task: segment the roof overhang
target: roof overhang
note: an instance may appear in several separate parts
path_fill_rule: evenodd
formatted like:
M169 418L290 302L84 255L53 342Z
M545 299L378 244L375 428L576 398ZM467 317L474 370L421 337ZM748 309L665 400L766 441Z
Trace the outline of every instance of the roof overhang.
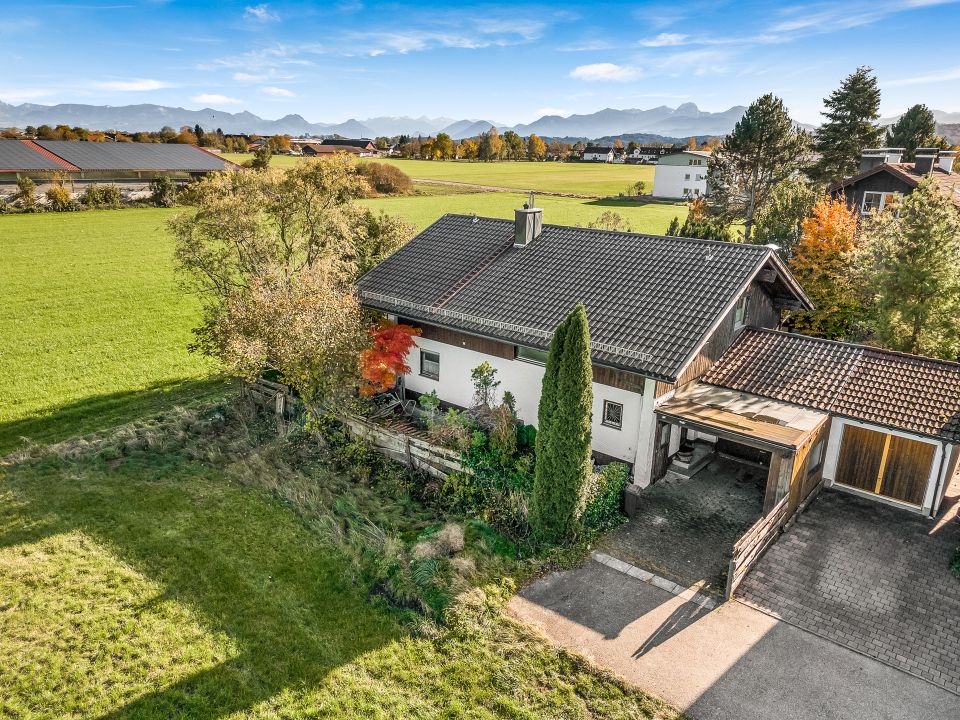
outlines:
M669 422L763 449L792 453L805 444L830 417L827 413L742 392L726 389L695 381L656 407L656 413Z

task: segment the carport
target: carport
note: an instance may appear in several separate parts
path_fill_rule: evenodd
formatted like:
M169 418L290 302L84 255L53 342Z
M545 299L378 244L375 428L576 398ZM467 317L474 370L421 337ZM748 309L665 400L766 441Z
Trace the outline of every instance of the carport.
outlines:
M791 514L821 480L824 455L824 445L830 422L827 413L739 391L722 388L695 381L657 407L658 423L675 427L680 432L670 431L680 441L710 442L714 449L727 450L727 454L744 457L750 453L737 452L737 448L755 450L753 462L759 461L766 466L767 478L763 509L766 515L785 498L790 497L788 510ZM659 448L662 455L657 464L665 473L669 468L669 446Z

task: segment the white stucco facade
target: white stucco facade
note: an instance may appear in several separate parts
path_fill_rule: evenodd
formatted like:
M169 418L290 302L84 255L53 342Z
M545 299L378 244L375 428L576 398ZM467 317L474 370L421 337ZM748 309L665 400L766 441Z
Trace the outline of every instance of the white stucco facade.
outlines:
M516 398L517 414L524 423L536 426L544 366L527 360L496 357L465 348L420 337L416 339L417 347L411 350L407 359L412 372L404 378L407 389L420 393L435 391L441 400L464 407L472 405L473 389L470 377L471 370L485 361L497 369L499 399L504 391L511 391ZM654 420L654 381L647 379L642 394L593 382L592 439L593 451L639 466L650 463ZM604 400L622 404L622 421L619 429L602 424ZM439 354L438 380L421 374L421 350Z
M661 157L656 165L652 195L656 197L675 199L685 199L706 195L709 153L698 151L685 151Z

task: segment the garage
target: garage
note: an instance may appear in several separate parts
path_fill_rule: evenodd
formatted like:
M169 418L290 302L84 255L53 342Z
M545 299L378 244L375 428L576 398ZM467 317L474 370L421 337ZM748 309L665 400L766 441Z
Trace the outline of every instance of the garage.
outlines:
M922 506L937 449L935 444L853 425L844 425L838 462L834 482L840 485L918 507Z

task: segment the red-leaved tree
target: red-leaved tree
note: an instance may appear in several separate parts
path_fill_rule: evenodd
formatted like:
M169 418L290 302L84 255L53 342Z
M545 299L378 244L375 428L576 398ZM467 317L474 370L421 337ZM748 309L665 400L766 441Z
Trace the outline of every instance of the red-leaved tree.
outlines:
M406 325L384 321L370 331L372 346L362 351L360 357L362 384L360 390L361 395L368 397L380 392L391 390L395 385L399 376L410 372L410 368L406 363L406 357L409 351L415 344L414 337L421 334L421 329Z

